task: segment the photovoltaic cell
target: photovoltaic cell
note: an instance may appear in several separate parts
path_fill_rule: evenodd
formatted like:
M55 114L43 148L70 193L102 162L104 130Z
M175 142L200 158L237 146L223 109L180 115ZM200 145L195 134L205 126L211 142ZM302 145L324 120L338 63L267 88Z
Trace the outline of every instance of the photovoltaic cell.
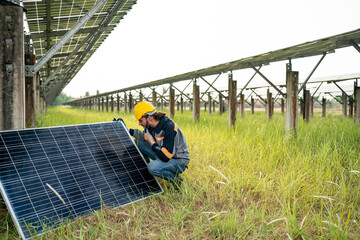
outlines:
M7 131L0 132L0 190L20 235L24 240L43 233L43 229L53 228L66 221L81 216L85 216L94 211L100 209L102 204L112 208L129 204L161 192L161 187L153 176L149 174L146 163L130 136L123 122L110 122L67 126Z

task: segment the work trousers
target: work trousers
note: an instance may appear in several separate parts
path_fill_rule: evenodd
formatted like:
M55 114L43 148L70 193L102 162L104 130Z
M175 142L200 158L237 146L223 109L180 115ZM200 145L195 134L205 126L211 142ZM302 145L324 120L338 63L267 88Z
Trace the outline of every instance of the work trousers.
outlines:
M165 162L159 159L149 143L145 141L138 141L137 144L138 147L145 159L148 165L148 170L150 174L156 177L162 178L169 181L176 181L180 174L185 171L186 166L182 163L172 158L167 162ZM152 161L149 160L152 159Z

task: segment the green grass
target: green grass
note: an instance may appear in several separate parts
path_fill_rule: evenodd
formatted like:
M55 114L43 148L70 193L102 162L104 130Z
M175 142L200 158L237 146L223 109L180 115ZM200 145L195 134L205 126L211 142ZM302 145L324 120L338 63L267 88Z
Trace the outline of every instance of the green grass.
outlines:
M159 180L165 189L164 193L125 207L98 210L91 217L78 219L73 223L41 236L40 239L291 239L360 239L360 174L355 171L360 171L360 124L354 124L353 119L344 119L340 116L329 114L325 119L316 114L307 125L299 118L297 138L285 136L285 116L277 112L269 122L264 112L257 112L253 115L246 113L245 118L238 118L235 128L227 127L227 114L220 115L216 113L210 115L202 110L199 123L192 121L192 112L186 111L182 114L177 111L174 120L184 132L189 146L191 159L189 167L183 175L185 179L180 193L167 191L166 181ZM41 126L48 126L110 121L115 117L122 117L130 128L139 128L131 113L107 113L69 108L49 108L47 112L38 122ZM8 214L1 215L0 234L1 239L19 238Z

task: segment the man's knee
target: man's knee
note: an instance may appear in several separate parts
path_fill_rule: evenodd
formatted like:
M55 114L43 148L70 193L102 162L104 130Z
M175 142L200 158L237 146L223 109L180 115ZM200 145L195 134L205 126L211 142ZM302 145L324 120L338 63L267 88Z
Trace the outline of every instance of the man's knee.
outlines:
M148 168L149 173L154 176L158 176L159 171L158 166L158 164L156 164L156 161L153 161L149 162L147 166Z

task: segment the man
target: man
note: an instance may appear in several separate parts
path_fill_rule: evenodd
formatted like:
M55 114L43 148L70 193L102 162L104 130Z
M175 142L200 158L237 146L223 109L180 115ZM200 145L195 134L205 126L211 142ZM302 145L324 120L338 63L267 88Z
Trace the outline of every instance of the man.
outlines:
M135 121L138 121L140 126L144 127L144 132L137 129L129 129L130 135L134 137L136 141L135 141L148 164L148 169L149 173L156 177L162 178L171 182L174 188L177 189L181 186L182 179L179 175L185 171L190 160L188 148L185 137L179 127L172 120L165 116L166 114L162 112L157 112L155 107L151 103L142 101L135 105L134 109ZM150 161L151 158L154 161Z

